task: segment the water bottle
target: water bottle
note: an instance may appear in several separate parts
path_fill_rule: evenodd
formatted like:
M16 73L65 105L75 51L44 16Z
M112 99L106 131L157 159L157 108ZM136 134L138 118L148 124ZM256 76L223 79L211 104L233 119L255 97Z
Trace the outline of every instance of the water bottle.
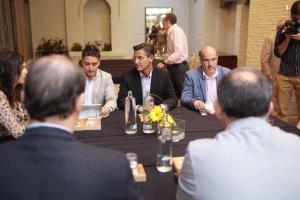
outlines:
M144 99L143 106L143 132L148 134L150 133L154 133L155 129L154 125L149 119L149 114L151 110L154 106L154 100L152 96L150 94L148 90Z
M125 133L128 134L133 134L137 133L136 113L136 103L135 99L132 95L132 91L128 91L128 96L126 97L125 104Z
M158 130L159 128L158 135L158 149L156 161L156 167L159 172L168 172L172 170L172 128L170 123L168 122L167 117L166 111L165 110L163 119L161 123L159 123Z

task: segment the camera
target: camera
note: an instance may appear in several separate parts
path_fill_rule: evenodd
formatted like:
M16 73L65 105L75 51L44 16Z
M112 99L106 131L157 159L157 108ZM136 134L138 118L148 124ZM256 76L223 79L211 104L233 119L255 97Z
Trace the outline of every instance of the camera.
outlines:
M285 33L289 35L294 35L299 33L300 31L300 23L296 22L298 21L291 20L287 20L287 22L286 20L282 28L282 33Z

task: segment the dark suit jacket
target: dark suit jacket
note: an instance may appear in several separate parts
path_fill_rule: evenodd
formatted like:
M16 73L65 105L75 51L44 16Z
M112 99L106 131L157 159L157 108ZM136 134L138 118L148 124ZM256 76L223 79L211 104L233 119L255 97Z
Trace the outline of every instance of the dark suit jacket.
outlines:
M71 134L60 129L47 127L40 127L26 130L25 134L17 140L4 143L0 145L0 199L37 200L71 200L128 199L137 199L135 186L128 162L125 157L125 155L120 152L85 144L79 141Z
M154 101L155 105L159 105L159 104L163 103L167 104L169 109L175 108L177 105L177 99L175 91L168 73L167 71L153 67L152 75L151 80L151 84L150 93L158 96L164 101L162 102L158 99L154 97ZM140 75L138 71L135 68L130 70L123 74L121 78L120 89L118 95L117 104L119 109L124 109L125 101L128 91L132 91L133 95L136 99L136 105L143 105L143 100L142 87Z

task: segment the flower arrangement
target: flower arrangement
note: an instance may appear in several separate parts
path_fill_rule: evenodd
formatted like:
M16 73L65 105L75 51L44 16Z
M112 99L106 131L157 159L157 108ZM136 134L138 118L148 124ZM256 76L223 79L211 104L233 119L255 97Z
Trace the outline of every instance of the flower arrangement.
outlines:
M172 116L171 115L166 113L166 109L161 106L155 106L150 110L149 115L149 119L152 123L156 123L160 125L164 125L173 126L175 125L175 122Z

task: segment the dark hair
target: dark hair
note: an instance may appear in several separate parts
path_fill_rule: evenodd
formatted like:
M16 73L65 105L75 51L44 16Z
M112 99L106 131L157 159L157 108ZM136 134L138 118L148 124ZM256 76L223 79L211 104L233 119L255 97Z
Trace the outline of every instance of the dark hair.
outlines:
M167 13L164 19L164 21L169 20L172 25L176 23L177 22L177 18L175 14L171 13Z
M218 99L221 106L223 110L228 117L239 118L243 118L253 116L263 116L267 113L269 109L269 105L271 101L272 93L272 86L268 78L259 71L255 69L251 68L242 67L234 70L224 76L218 84L217 91Z
M295 1L292 6L291 9L291 15L298 15L296 14L300 15L300 1L298 0L299 1Z
M101 56L100 53L99 49L94 45L89 43L87 44L86 45L82 52L82 58L87 57L85 56L90 56L95 57L99 59L100 59Z
M72 112L75 106L77 97L84 92L85 82L85 78L81 69L72 62L69 58L59 55L51 55L40 59L31 66L26 77L25 86L25 104L32 119L43 121L48 117L53 116L57 116L63 118L67 118Z
M16 52L0 52L0 89L6 96L10 104L10 106L13 106L13 104L16 100L15 93L15 84L19 77L20 77L24 60L23 56L22 56Z
M23 84L18 83L15 87L15 99L16 101L20 101L21 103L22 99L21 94L22 94L23 88Z
M133 46L134 51L137 51L143 49L145 52L147 56L148 56L154 55L154 49L152 45L147 43L143 43Z

